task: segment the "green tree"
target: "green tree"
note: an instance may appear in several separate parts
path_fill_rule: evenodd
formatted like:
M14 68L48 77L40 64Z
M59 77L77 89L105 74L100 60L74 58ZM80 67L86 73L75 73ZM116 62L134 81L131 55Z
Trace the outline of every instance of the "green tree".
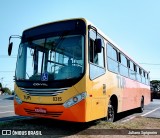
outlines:
M10 96L12 94L11 90L7 87L3 87L1 82L0 84L0 91L2 91L2 93L8 93Z
M160 83L160 81L158 80L153 80L152 79L151 84L156 84Z
M6 88L2 88L4 93L8 93L10 96L12 93L9 88L5 87Z

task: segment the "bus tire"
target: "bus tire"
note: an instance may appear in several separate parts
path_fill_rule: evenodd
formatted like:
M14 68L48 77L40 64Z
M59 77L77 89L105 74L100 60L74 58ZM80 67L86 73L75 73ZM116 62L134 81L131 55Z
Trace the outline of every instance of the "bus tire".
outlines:
M115 118L115 111L114 106L110 103L112 102L109 102L107 116L106 117L106 121L109 122L114 122Z
M144 110L144 98L142 96L140 104L139 111L141 114Z

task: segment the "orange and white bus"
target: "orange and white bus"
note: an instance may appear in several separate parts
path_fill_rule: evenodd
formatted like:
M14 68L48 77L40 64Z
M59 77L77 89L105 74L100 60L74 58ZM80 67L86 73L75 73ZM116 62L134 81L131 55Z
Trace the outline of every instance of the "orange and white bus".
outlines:
M149 73L140 66L96 27L91 23L85 19L82 18L70 19L48 23L31 28L24 31L21 37L21 42L19 46L15 75L14 102L15 115L38 117L78 122L87 122L105 117L107 121L114 121L115 117L117 113L129 110L135 108L139 108L140 111L143 111L144 106L150 102L150 98ZM9 43L9 55L11 54L12 44L14 43ZM11 36L10 39L16 36Z

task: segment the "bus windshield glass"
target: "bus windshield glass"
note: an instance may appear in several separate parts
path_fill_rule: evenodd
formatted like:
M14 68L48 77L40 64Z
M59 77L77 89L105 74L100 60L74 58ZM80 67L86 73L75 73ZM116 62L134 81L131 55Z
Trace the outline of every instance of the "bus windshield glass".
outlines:
M81 77L84 71L84 35L78 34L71 34L65 35L67 34L63 35L56 35L45 37L47 36L43 37L37 39L25 41L20 44L18 53L16 71L16 80L22 80L41 81L48 81L59 80L72 79Z

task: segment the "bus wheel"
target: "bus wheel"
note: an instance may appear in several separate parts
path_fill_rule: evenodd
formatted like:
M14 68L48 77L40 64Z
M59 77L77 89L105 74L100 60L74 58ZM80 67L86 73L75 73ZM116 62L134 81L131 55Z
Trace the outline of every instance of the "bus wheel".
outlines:
M141 101L139 109L139 111L141 114L144 110L144 98L142 96Z
M108 106L108 111L106 119L107 122L114 122L115 116L114 106L111 104L111 101Z

